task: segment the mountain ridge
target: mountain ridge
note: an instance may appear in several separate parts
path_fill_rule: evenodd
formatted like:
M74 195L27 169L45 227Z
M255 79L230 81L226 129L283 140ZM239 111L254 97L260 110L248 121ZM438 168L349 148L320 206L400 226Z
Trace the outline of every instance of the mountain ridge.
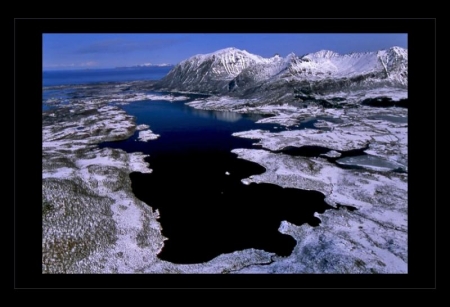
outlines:
M155 84L156 89L171 91L178 91L246 98L255 98L271 102L278 100L285 103L295 98L294 94L304 90L310 95L352 90L373 89L379 87L390 87L406 89L408 84L408 62L407 49L396 46L390 48L376 51L342 54L329 50L322 50L300 56L291 53L284 57L277 55L270 58L266 58L232 47L218 50L212 53L195 55L178 63L164 78Z

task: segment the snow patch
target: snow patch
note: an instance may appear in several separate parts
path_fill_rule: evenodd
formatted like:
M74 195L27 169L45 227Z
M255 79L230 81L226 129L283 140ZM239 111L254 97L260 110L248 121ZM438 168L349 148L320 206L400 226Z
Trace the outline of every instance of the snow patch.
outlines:
M158 138L161 135L155 134L150 130L144 130L139 132L138 140L144 142L146 142L150 140L154 140Z
M143 124L138 125L136 126L136 130L145 130L149 128L149 125Z

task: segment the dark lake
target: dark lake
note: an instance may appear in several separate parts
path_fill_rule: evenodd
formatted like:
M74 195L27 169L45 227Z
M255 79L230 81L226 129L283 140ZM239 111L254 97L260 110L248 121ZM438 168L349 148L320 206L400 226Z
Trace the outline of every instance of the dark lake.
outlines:
M330 207L323 201L324 197L320 192L286 189L270 184L256 184L244 185L240 179L264 172L264 168L255 163L239 159L230 150L237 148L259 148L251 144L256 141L233 137L231 133L253 129L264 129L274 131L285 130L282 126L271 124L258 124L254 122L263 117L256 115L246 115L229 112L224 112L197 110L187 106L183 102L151 101L139 101L121 107L128 113L135 116L137 124L148 124L153 132L160 135L159 139L146 142L137 141L138 132L126 141L102 143L101 147L120 148L128 152L140 151L150 155L147 159L153 172L149 174L135 173L130 174L133 191L137 197L159 212L163 235L167 237L162 252L158 255L161 259L176 263L198 263L208 261L221 254L251 248L260 249L288 257L297 243L292 237L278 232L281 221L286 220L297 225L307 223L312 226L317 226L321 221L312 215L316 212L322 213Z

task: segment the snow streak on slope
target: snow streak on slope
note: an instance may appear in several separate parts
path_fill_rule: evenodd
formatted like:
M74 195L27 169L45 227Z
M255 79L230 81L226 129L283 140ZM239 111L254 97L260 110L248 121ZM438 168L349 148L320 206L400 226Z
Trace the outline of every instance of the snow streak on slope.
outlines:
M272 60L263 58L235 48L227 48L209 54L197 55L181 62L177 65L159 82L158 87L173 90L191 91L194 92L214 93L223 92L228 90L228 82L240 74L242 70L256 64L269 62Z
M378 56L379 60L386 72L389 78L397 81L403 85L407 86L408 67L408 57L407 50L399 47L392 47L391 49L378 51Z
M331 75L338 77L350 76L360 74L365 74L378 71L382 68L377 59L377 54L373 52L363 53L356 53L343 55L327 50L323 50L318 52L306 55L300 59L302 60L291 67L298 71L302 70L308 73L311 72L313 76L318 77Z
M269 62L269 60L256 55L251 54L244 50L242 51L232 47L230 48L226 48L209 54L197 55L187 60L180 63L181 64L185 64L196 66L200 66L204 63L211 63L211 72L215 75L228 78L237 76L243 69L256 64Z
M248 67L243 70L238 76L239 80L244 80L249 78L253 79L253 81L257 82L267 80L273 77L281 72L285 70L289 67L291 58L289 57L283 58L277 55L269 59L265 59L265 60Z
M292 72L305 72L310 75L321 78L330 75L334 77L350 77L358 75L364 75L372 73L373 77L386 78L393 78L406 85L407 83L407 62L408 64L407 50L399 47L393 47L386 50L381 50L377 52L354 53L341 55L332 51L324 50L306 55L300 58L300 60L292 64Z

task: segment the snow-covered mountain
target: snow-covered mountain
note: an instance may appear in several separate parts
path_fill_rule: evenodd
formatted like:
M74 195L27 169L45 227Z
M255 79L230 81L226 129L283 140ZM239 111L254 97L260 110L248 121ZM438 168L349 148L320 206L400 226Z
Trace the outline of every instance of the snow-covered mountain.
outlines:
M308 79L323 79L328 77L339 78L349 78L359 76L369 75L373 78L384 79L386 78L398 81L400 84L407 85L407 51L399 47L392 47L392 48L375 52L355 53L341 55L332 51L324 50L306 55L300 58L299 61L293 62L291 66L291 71L294 75L306 77ZM403 71L406 74L402 75Z
M241 73L244 69L260 63L268 63L272 61L250 53L244 50L241 50L231 47L208 54L200 54L192 57L177 64L159 84L159 86L167 89L174 90L208 93L220 93L225 91L229 82Z
M326 93L351 90L372 89L379 87L386 87L407 88L408 80L408 59L407 50L399 47L393 47L388 49L372 52L346 54L342 55L329 50L323 50L299 57L292 53L284 58L277 55L271 58L265 58L234 48L227 48L208 54L194 56L181 62L172 69L167 76L157 83L158 88L167 90L196 92L212 94L224 94L246 98L261 98L273 100L282 97L293 97L294 92L302 91L309 94L320 93Z

